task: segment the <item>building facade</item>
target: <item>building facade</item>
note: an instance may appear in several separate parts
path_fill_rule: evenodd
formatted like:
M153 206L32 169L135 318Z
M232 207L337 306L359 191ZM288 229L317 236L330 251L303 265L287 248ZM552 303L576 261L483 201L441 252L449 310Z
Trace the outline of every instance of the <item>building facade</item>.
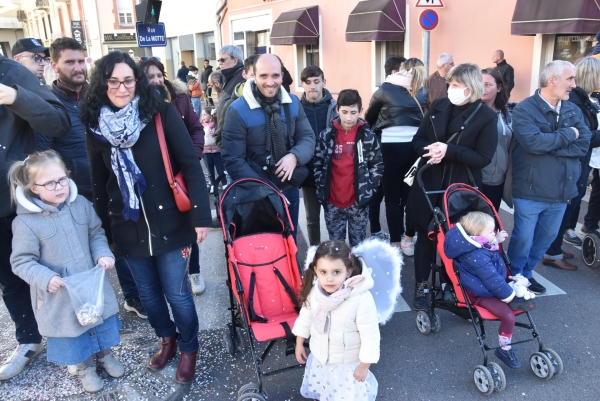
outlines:
M12 0L0 0L0 54L11 59L12 55L11 49L16 41L24 37L23 24L21 18L23 14L19 14L19 3Z
M292 92L301 95L299 74L309 64L318 65L324 70L328 89L334 93L346 88L356 88L366 102L385 78L383 67L386 59L393 55L423 58L423 30L419 24L419 17L424 8L414 7L418 3L427 3L421 0L329 0L325 2L316 0L220 0L217 4L221 7L219 32L222 44L234 44L243 49L245 55L267 52L278 54L293 76ZM561 0L508 0L493 2L480 2L469 0L434 0L433 4L443 4L444 8L434 8L440 18L437 27L430 32L429 73L435 72L437 56L442 53L452 53L455 63L474 62L482 68L495 66L491 61L492 53L498 49L504 50L506 61L514 67L516 84L510 100L519 101L530 95L538 85L539 70L548 62L557 58L575 61L590 48L593 37L600 29L600 10L596 2L583 0L571 0L568 9ZM550 7L548 3L555 3L556 7Z

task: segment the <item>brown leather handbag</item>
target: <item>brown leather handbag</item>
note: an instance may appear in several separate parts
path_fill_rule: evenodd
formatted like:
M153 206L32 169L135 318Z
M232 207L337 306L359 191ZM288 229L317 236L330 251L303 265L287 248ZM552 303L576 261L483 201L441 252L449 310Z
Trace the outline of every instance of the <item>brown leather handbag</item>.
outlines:
M191 204L183 174L181 171L174 177L166 143L161 116L159 112L155 116L155 121L158 137L161 153L168 181L170 186L173 191L174 196L177 207L181 212L186 212L191 210Z

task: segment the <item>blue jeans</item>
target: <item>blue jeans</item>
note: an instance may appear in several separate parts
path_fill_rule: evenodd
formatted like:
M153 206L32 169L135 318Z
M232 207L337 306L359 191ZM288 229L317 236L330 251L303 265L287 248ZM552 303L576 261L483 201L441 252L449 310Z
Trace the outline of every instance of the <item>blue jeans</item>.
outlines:
M206 165L211 185L216 187L220 183L216 182L216 178L224 174L224 169L220 152L216 153L203 153L203 160ZM224 186L227 182L225 176L221 181ZM215 176L215 168L217 172L217 176Z
M176 336L178 331L178 343L180 351L184 353L190 353L199 349L198 335L199 325L198 318L193 299L188 283L188 278L186 270L189 261L190 247L186 246L164 254L145 258L133 257L124 258L132 273L140 294L140 299L147 313L149 321L157 336L162 337ZM167 301L171 307L175 322L170 319Z
M533 201L514 197L514 226L508 250L508 255L512 264L511 269L512 275L520 273L527 278L531 278L534 267L539 262L557 234L566 208L566 203L553 203Z
M298 229L297 224L298 226L299 210L300 200L299 189L295 187L291 187L282 191L282 192L289 202L288 208L289 212L294 228L293 235L295 241Z
M201 105L201 101L199 97L197 98L192 97L191 99L195 113L200 117L201 113L201 109L200 111Z

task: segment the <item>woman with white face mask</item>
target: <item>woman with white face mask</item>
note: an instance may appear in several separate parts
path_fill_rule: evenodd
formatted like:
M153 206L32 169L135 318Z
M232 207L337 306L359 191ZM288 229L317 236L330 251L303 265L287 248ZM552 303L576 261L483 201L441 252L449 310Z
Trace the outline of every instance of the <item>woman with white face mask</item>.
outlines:
M496 113L480 101L484 91L481 71L476 64L464 63L452 68L446 76L449 85L448 97L435 100L426 114L412 142L414 148L421 158L421 165L427 163L432 166L423 173L423 182L427 191L444 190L452 183L462 182L474 185L467 172L470 170L477 186L482 186L482 169L490 163L497 147L498 135ZM421 188L417 185L413 185L410 192L405 214L410 215L415 225L419 239L416 243L414 256L416 285L414 306L416 310L425 310L429 307L428 284L431 263L434 262L435 252L432 241L428 239L428 227L433 215ZM434 206L442 206L443 195L436 195L428 197Z

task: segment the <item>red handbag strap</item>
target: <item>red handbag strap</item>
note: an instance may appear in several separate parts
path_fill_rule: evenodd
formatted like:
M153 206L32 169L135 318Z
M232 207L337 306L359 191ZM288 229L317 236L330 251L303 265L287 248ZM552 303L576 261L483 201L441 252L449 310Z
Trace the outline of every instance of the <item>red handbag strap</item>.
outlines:
M155 116L155 121L158 137L161 153L169 185L173 188L175 187L172 169L167 146L164 134L163 126L161 116L159 111Z

